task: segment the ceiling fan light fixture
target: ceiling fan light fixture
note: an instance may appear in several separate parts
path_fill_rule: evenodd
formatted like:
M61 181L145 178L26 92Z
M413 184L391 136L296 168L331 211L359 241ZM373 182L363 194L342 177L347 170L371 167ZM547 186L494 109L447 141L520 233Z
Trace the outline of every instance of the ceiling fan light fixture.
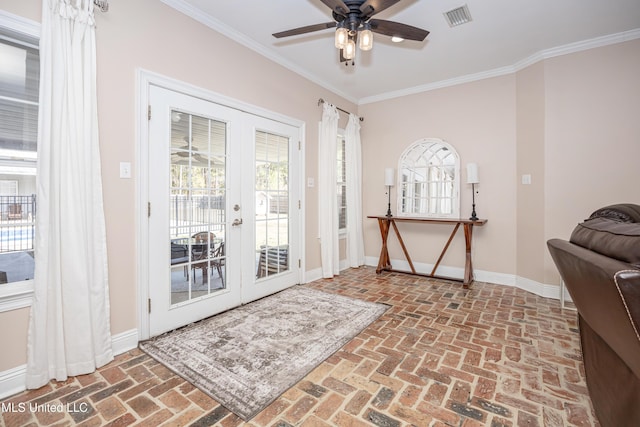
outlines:
M359 46L360 50L365 51L371 50L373 46L373 34L370 28L370 24L365 24L364 29L360 31L358 35L359 37Z
M339 49L343 49L347 43L348 39L348 32L346 28L342 27L338 27L336 30L335 35L335 47Z
M341 63L346 62L354 65L355 52L358 47L363 51L370 51L373 47L373 32L392 37L393 42L398 43L405 39L422 42L430 32L426 30L398 22L379 19L370 19L376 14L398 3L401 0L321 0L323 4L332 10L333 21L319 24L305 26L271 34L276 38L289 37L332 28L336 28L334 35L334 43L340 54L339 58Z
M355 44L354 40L350 39L349 39L345 45L344 49L343 50L343 55L346 60L350 60L354 59L355 55Z

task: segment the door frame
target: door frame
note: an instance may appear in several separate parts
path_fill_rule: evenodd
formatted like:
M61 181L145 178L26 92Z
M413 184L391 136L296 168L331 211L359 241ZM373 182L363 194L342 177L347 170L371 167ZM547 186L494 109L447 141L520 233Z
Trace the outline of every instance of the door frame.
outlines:
M149 309L149 279L148 275L149 259L148 197L149 191L149 166L148 162L149 144L149 128L148 124L149 104L149 89L152 85L218 104L244 112L293 126L298 128L300 177L298 182L301 207L298 213L300 217L298 230L300 253L299 283L304 283L305 269L305 219L304 210L306 205L305 200L305 129L306 125L303 121L225 96L218 93L143 69L137 69L136 78L136 123L135 178L137 182L135 199L136 215L137 267L136 278L138 318L138 339L142 340L150 338Z

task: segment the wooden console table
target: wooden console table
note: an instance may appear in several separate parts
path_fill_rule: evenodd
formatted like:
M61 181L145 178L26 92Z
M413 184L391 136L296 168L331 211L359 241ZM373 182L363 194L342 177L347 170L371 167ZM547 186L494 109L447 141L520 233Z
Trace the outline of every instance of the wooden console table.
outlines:
M472 232L474 226L483 226L488 221L485 219L479 219L475 221L464 219L451 219L429 218L373 216L372 216L367 217L377 219L379 226L382 239L382 247L376 273L380 274L383 271L396 272L463 282L463 288L468 289L473 279L473 269L471 249L472 245ZM416 272L412 261L395 222L406 222L432 224L447 224L455 226L430 274L424 274ZM436 275L436 271L450 244L460 225L463 225L465 240L465 250L466 254L465 263L464 278L462 279ZM392 268L388 251L388 237L391 226L393 228L406 258L409 264L411 271L406 271L396 270Z

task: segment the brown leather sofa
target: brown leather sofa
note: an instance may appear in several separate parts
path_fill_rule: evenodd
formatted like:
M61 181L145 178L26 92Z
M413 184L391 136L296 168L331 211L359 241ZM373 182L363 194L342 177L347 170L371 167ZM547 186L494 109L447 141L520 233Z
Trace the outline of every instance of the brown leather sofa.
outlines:
M640 205L620 204L605 207L594 212L590 217L575 228L569 241L554 239L548 240L548 249L577 308L584 365L588 389L597 417L603 427L640 426Z

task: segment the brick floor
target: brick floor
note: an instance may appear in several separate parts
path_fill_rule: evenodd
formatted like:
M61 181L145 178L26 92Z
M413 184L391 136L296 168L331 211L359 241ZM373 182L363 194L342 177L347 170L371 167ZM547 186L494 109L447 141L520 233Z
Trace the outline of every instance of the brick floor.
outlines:
M5 410L0 421L5 426L171 426L344 426L493 426L597 426L585 384L575 311L561 309L558 301L543 298L515 288L476 282L470 290L463 290L459 283L389 273L378 276L372 268L351 269L332 280L321 280L304 286L391 305L385 314L250 421L245 423L218 403L137 349L118 356L114 361L93 374L72 378L63 383L51 383L40 389L23 392L1 402Z

